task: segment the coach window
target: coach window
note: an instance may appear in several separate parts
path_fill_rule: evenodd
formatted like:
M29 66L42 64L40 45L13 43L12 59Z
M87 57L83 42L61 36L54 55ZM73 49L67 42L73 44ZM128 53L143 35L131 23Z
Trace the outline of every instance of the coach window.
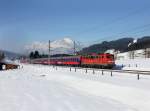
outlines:
M96 58L94 57L96 56L91 56L92 59Z

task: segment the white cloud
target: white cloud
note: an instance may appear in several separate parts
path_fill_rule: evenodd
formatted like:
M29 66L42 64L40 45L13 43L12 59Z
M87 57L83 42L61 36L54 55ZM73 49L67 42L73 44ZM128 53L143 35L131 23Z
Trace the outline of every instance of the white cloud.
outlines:
M52 54L61 53L73 53L73 48L74 44L73 40L72 40L69 38L64 38L64 39L53 41L51 43L51 50ZM49 46L48 42L41 42L38 41L34 42L25 46L25 49L28 53L35 50L41 51L39 52L43 53L48 53L48 50Z

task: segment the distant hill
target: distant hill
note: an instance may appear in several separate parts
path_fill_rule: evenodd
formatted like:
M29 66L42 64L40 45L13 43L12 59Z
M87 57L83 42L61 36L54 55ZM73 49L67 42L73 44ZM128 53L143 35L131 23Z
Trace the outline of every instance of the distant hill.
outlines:
M0 50L0 51L4 53L5 57L11 59L18 58L23 55L12 52L3 50Z
M141 49L150 48L150 36L148 36L138 39L136 43L133 43L130 47L129 46L127 50L129 51Z
M122 51L122 52L126 50L128 46L128 44L134 40L133 38L124 38L120 39L108 42L109 41L103 41L103 42L99 44L95 44L85 48L82 48L84 49L80 51L81 54L85 54L96 53L103 53L107 50L109 49L113 49Z
M120 50L118 51L123 52L128 51L141 49L145 48L150 47L150 36L147 36L137 39L136 43L133 43L134 39L135 38L130 37L132 38L124 38L116 40L110 41L104 41L101 43L92 45L88 47L82 49L79 53L81 54L85 54L98 53L103 53L107 50L111 49ZM131 44L129 48L128 45L130 44Z

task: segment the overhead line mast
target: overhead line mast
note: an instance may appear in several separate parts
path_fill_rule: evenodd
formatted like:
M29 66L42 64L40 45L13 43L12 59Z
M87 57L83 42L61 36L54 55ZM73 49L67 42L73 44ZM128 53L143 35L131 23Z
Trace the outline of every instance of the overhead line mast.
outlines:
M51 41L49 39L49 51L48 62L50 66L50 58L51 54L50 56L51 52Z
M74 55L76 55L76 45L74 40Z

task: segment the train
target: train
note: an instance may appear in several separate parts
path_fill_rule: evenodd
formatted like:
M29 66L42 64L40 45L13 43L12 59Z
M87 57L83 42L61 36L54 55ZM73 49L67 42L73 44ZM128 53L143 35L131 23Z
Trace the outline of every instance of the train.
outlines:
M32 59L30 62L30 63L35 64L51 65L65 66L80 67L96 68L113 68L115 65L114 55L112 54L106 53L102 53L104 54L96 54L84 56L79 55L59 57L42 58L36 59Z

